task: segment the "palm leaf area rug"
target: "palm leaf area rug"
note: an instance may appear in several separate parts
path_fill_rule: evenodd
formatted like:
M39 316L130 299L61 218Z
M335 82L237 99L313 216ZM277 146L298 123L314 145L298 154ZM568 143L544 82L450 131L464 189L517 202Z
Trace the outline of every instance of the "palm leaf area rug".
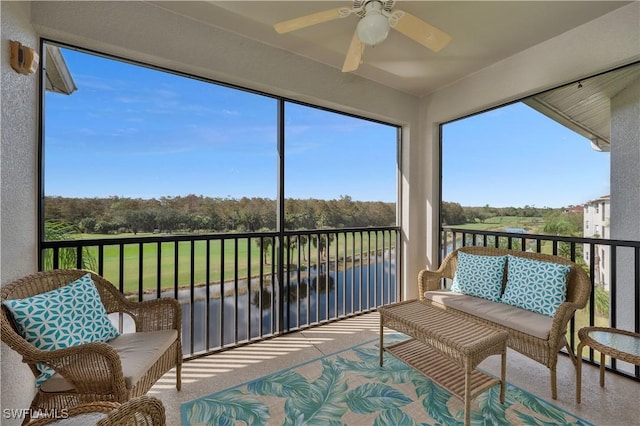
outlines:
M367 425L383 426L442 425L462 424L464 419L464 402L437 385L421 373L385 352L384 365L380 368L377 340L375 340L277 372L249 382L181 404L182 426L219 425L346 425L350 426ZM591 425L581 419L512 385L507 385L504 405L499 402L499 388L498 384L472 400L471 421L473 425ZM385 337L385 343L405 339L404 334Z

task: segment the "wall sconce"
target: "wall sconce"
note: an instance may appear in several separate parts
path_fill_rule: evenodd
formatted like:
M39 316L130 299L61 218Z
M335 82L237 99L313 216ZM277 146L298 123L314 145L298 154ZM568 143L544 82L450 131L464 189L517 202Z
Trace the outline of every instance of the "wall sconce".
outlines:
M39 55L32 49L16 41L10 40L11 56L10 63L12 67L16 72L27 75L31 74L37 71L39 60Z

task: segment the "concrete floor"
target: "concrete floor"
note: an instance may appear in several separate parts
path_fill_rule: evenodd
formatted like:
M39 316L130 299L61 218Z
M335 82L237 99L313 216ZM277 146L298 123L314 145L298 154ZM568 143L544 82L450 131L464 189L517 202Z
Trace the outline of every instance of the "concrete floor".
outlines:
M201 396L258 378L264 375L362 343L375 339L379 336L379 317L377 313L371 313L280 337L187 362L183 366L181 391L175 390L175 372L168 372L148 393L161 399L166 408L168 425L180 425L180 404ZM558 367L558 400L552 401L548 370L543 366L516 352L509 350L507 357L507 381L584 419L597 425L610 426L640 425L640 383L612 373L606 374L604 389L599 386L599 368L583 363L582 404L575 404L575 368L568 357L560 356ZM493 356L481 363L478 367L499 377L501 357Z

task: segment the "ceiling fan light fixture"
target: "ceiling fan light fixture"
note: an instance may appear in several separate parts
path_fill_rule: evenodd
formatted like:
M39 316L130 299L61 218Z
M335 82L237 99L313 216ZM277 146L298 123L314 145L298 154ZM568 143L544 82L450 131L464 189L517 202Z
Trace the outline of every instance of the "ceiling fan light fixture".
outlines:
M369 13L361 19L357 26L356 31L359 40L366 45L370 46L374 46L385 40L387 38L390 28L388 18L379 13Z
M386 40L391 28L434 52L438 52L451 41L451 36L417 17L401 10L393 10L396 0L353 0L353 7L339 7L307 15L274 24L274 29L281 34L329 21L344 18L354 14L360 18L356 28L351 37L351 41L343 63L342 72L348 72L355 71L362 62L365 46L374 46Z

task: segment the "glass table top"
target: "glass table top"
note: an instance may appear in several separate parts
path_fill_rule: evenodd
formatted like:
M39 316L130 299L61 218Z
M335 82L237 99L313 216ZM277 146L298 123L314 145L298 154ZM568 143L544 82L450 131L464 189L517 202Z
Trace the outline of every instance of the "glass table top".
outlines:
M640 356L640 337L621 334L611 331L592 331L587 334L588 336L595 341L610 348L636 356Z

